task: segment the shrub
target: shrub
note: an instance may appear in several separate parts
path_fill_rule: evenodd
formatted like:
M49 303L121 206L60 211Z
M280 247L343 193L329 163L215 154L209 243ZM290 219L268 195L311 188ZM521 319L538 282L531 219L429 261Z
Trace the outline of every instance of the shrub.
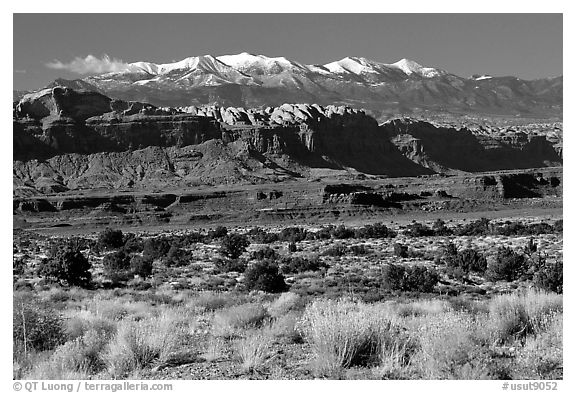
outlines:
M365 255L370 253L370 249L364 245L362 244L358 245L354 245L350 246L348 251L354 255L355 256Z
M279 240L282 241L293 243L299 242L305 240L307 236L307 233L305 229L298 227L288 227L283 229L280 233L278 237Z
M76 248L74 248L72 244L68 244L51 251L51 255L46 262L41 265L38 270L39 275L45 277L49 277L64 281L68 284L82 287L86 287L90 284L91 278L91 272L90 274L91 265L85 256Z
M408 255L408 246L399 243L395 243L394 246L394 255L402 258L406 258Z
M152 259L147 258L138 256L133 256L130 262L130 267L134 275L137 275L145 279L146 278L152 275L153 267L153 263Z
M24 258L13 258L13 275L23 275L25 271L26 266L26 262Z
M526 273L528 266L525 256L521 254L515 253L512 249L504 247L499 247L496 258L490 263L486 272L487 277L492 280L498 280L513 281L519 279Z
M434 231L432 229L425 225L420 223L415 222L408 226L406 232L405 232L407 236L414 237L419 237L432 236L434 235Z
M453 230L446 226L446 224L443 220L439 219L437 219L434 223L432 227L435 236L449 236L453 234Z
M301 328L306 338L311 344L315 360L317 374L332 376L343 368L355 366L373 366L379 363L383 347L383 339L394 334L394 327L389 316L384 310L347 300L318 300L307 306L302 319Z
M246 261L239 259L230 259L226 260L218 259L214 262L217 272L222 273L234 272L243 273L246 269L247 265Z
M280 272L277 264L269 261L262 261L254 264L245 270L245 277L244 284L248 290L262 290L260 291L275 293L282 292L287 289L287 285L285 284L284 277Z
M273 318L278 318L284 315L293 310L300 304L301 298L299 295L292 292L283 292L279 297L279 298L272 302L268 308L268 312Z
M164 238L149 238L144 241L143 248L143 256L150 259L154 260L166 256L171 248L170 244L168 240Z
M396 233L381 223L376 223L372 225L365 225L364 227L356 229L353 237L360 238L372 238L376 239L377 238L392 238L396 236Z
M189 258L188 253L184 250L175 245L172 245L169 250L164 259L164 264L168 267L178 266L178 267L187 265L190 261Z
M555 292L559 294L563 294L563 262L555 262L557 263L547 264L542 268L535 273L533 279L534 284L539 288Z
M280 268L283 274L295 274L304 272L309 271L317 271L329 267L326 263L321 261L317 258L306 259L302 257L285 257L280 260Z
M245 235L235 234L230 234L223 237L221 242L220 253L225 256L231 259L237 259L241 254L245 252L250 243Z
M102 248L107 249L115 249L123 246L124 242L122 230L115 230L111 228L107 228L99 234L98 239L98 243Z
M131 256L123 250L119 250L104 257L103 262L104 273L114 282L123 280L127 280L133 276L132 272L130 270L130 266Z
M450 277L457 278L463 278L467 276L472 272L481 273L485 273L487 266L487 261L484 255L473 249L466 249L453 255L452 250L448 251L451 253L446 255L447 272Z
M421 266L414 266L412 267L395 264L389 264L383 268L383 277L384 285L389 288L394 290L426 292L432 292L439 280L439 276L435 269L428 268Z
M500 343L506 342L512 339L524 338L528 335L541 333L545 328L550 316L562 311L562 297L561 295L532 290L522 293L500 295L490 300L489 307L489 319L486 328L491 335L493 340Z
M258 227L256 227L247 232L247 234L252 240L253 242L267 244L275 242L279 240L278 234L274 233L269 233Z
M213 335L221 337L232 337L243 329L257 328L261 326L264 321L269 317L265 309L261 304L250 303L230 307L215 312L212 325Z
M340 225L333 230L331 234L335 239L348 239L353 238L355 234L354 230L346 227L344 225Z
M482 218L459 228L455 231L457 236L473 236L486 235L490 233L490 221L486 218Z
M563 232L563 220L561 219L554 222L553 227L556 232Z
M241 360L243 370L247 372L251 372L263 365L271 353L271 347L274 341L274 338L269 328L261 330L251 331L246 337L236 341L234 347Z
M337 244L337 245L327 248L322 254L322 255L327 256L339 257L344 256L347 252L348 250L346 246L341 244Z
M144 243L141 238L133 234L127 234L125 237L123 248L127 253L139 253L143 251L144 249Z
M35 298L30 297L14 296L13 301L13 334L14 356L25 354L33 350L40 351L50 350L63 343L66 336L62 317L49 305Z
M292 242L290 243L289 243L288 247L288 251L292 253L297 251L297 248L296 243Z
M277 259L279 255L278 254L275 250L269 247L262 249L253 252L252 254L252 258L258 260L262 260L266 259L273 260Z
M161 362L168 359L170 355L181 349L185 342L186 337L183 323L168 311L157 316L136 321L119 321L117 333L105 349L102 356L108 372L112 378L124 378L133 372L143 369L157 360Z
M314 233L314 238L318 240L326 240L331 238L332 236L331 234L334 229L334 226L330 225L331 226L323 227Z
M219 239L225 237L228 233L228 231L226 227L222 226L218 226L214 229L209 231L208 233L208 237L212 239Z

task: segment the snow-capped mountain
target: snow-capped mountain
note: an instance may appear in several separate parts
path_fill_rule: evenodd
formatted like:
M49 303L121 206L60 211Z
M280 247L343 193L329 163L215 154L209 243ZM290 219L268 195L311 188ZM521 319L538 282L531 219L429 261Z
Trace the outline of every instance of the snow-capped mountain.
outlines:
M159 64L143 61L131 63L123 71L87 77L82 81L110 96L126 100L142 101L161 106L179 106L213 104L247 107L280 105L285 102L299 102L325 104L343 104L382 113L405 114L419 111L502 114L507 115L529 114L562 116L562 77L527 81L512 77L478 76L464 78L439 68L424 66L412 60L404 59L390 64L359 57L348 57L321 65L307 65L281 57L270 57L243 52L238 54L217 56L207 55L186 58L178 62Z

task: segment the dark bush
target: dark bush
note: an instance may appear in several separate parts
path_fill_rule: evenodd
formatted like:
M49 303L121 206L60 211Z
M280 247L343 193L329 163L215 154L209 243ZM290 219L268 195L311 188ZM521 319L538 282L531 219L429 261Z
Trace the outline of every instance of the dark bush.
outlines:
M26 266L26 262L24 258L13 258L13 275L23 275L25 271Z
M35 298L19 296L14 296L13 301L13 338L14 354L20 354L29 352L33 350L38 351L52 350L57 346L65 342L66 337L63 320L59 313L50 305Z
M432 227L435 236L448 236L453 235L453 231L451 228L447 227L445 222L441 219L437 219L434 223Z
M123 246L124 242L123 234L121 230L115 230L111 228L107 228L99 234L98 239L98 245L104 249L116 249Z
M206 241L207 237L202 234L198 232L192 232L182 236L179 243L181 247L188 247L194 244L200 243L204 243Z
M139 253L143 251L144 249L144 243L141 238L133 234L127 234L125 237L123 248L127 253Z
M107 276L113 280L117 280L126 279L131 276L130 267L131 256L123 250L120 250L113 253L106 255L103 260L103 265L104 271Z
M439 280L439 276L435 269L432 269L421 266L413 266L413 267L395 264L387 264L383 270L383 284L384 286L393 290L425 292L432 292Z
M304 272L309 271L317 271L328 267L328 264L319 260L318 258L313 258L309 259L301 257L285 257L280 260L280 268L283 274L295 274Z
M490 221L486 218L482 218L480 219L465 225L456 229L455 233L459 236L474 236L485 235L490 234Z
M372 225L366 225L363 227L355 230L355 237L358 238L374 239L385 238L392 238L396 236L396 232L381 223L376 223Z
M225 273L234 272L243 273L247 266L247 262L243 260L239 259L226 259L228 260L216 259L214 265L215 263L215 268L218 273Z
M292 242L290 243L289 243L288 247L288 251L292 253L297 251L297 248L296 243ZM309 231L308 235L310 233Z
M337 257L344 256L347 252L348 250L346 246L341 244L338 244L328 248L322 252L322 255L326 256L330 256Z
M520 278L526 274L528 267L527 261L524 255L516 253L512 249L504 247L499 247L495 260L490 263L486 272L486 277L492 280L498 280L513 281Z
M282 241L294 243L302 241L306 239L307 233L305 229L298 227L288 227L283 229L280 233L278 237L280 241Z
M144 241L143 248L143 253L144 257L154 260L163 257L167 255L171 247L170 242L165 238L149 238Z
M394 255L402 258L406 258L408 255L408 246L399 243L395 243L394 246Z
M472 272L483 274L487 268L487 261L484 255L473 249L465 249L465 250L452 254L453 250L449 250L450 254L445 254L445 261L447 268L446 273L453 278L462 279L468 276Z
M279 240L278 234L274 233L270 233L265 231L259 227L255 227L250 230L247 234L254 243L269 244L275 242Z
M269 261L260 261L247 268L245 272L245 277L244 284L248 290L258 290L266 292L275 293L286 291L287 286L277 264Z
M408 226L406 232L404 233L408 236L413 237L419 237L432 236L434 235L434 231L430 228L427 226L423 224L415 222Z
M266 259L273 260L277 259L279 255L278 254L275 250L269 247L267 247L253 252L251 257L254 259L258 260L262 260Z
M43 277L52 278L63 281L70 285L85 287L89 286L91 279L91 272L90 274L91 265L87 258L78 249L74 247L74 244L70 243L52 249L48 260L39 267L38 274Z
M250 244L248 238L244 235L236 234L235 233L224 236L221 241L220 253L225 256L231 259L236 259L242 255Z
M561 219L556 221L555 221L553 225L554 231L559 232L563 232L563 220Z
M152 275L153 267L153 263L152 259L147 258L139 256L133 256L130 262L130 267L134 275L137 275L145 279Z
M349 247L348 251L354 255L355 256L365 255L370 253L370 249L364 245L362 244L358 245L353 245Z
M353 229L345 227L344 225L341 225L335 228L334 228L331 234L333 238L338 239L347 239L354 238L355 234L355 232Z
M329 226L323 227L314 233L314 239L321 240L325 240L330 239L335 228L332 224Z
M220 239L225 237L228 233L228 231L226 227L222 226L218 226L214 229L209 231L208 233L208 237L212 239Z
M187 265L190 261L190 257L186 251L175 245L172 245L169 250L167 254L163 259L164 265L168 267L172 267L176 266L178 267Z
M533 280L534 284L538 287L546 290L555 292L560 294L563 293L563 262L555 262L557 263L547 264L542 268L534 274Z

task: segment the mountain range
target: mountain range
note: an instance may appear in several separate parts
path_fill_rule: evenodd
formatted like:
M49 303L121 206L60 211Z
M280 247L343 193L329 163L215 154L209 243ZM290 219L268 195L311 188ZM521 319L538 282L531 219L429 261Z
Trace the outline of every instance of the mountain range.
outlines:
M59 85L71 88L96 91L117 99L144 102L159 106L170 107L212 105L239 107L254 107L277 106L287 102L345 105L366 110L377 118L425 113L471 114L552 118L562 118L563 77L523 80L513 76L476 75L469 77L461 77L439 68L427 67L407 59L387 64L360 57L348 57L322 65L307 65L281 57L269 57L244 53L214 57L210 55L191 57L173 63L159 64L148 62L128 63L123 71L90 76L80 80L57 80L47 87ZM20 98L15 91L15 99Z

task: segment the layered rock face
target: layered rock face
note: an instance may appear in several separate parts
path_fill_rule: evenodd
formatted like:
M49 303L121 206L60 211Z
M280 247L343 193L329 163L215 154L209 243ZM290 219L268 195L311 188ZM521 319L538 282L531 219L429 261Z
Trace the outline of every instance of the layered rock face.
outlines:
M315 177L320 172L325 176L358 176L362 175L411 176L439 173L468 172L561 165L561 160L552 143L545 138L518 133L506 138L494 138L488 135L478 135L466 129L457 129L404 119L391 121L379 126L375 120L363 111L342 106L322 106L314 104L292 104L256 109L205 107L159 108L147 104L113 100L97 92L77 91L64 87L56 87L24 97L14 108L14 180L16 193L26 194L62 192L69 189L104 188L147 189L151 187L188 187L201 184L257 183Z

